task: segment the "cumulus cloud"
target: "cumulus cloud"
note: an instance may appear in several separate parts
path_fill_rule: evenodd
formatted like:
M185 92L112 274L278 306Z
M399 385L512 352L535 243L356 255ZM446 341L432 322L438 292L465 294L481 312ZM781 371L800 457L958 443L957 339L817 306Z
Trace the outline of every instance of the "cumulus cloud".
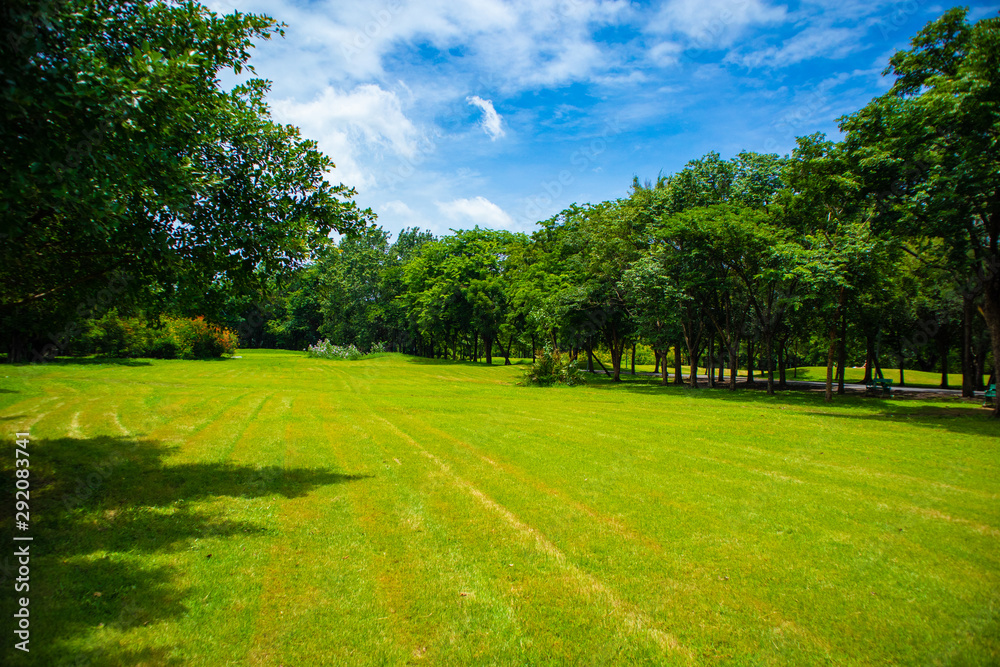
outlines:
M478 226L494 229L504 229L512 227L514 223L513 218L497 205L484 197L478 196L472 199L464 198L456 199L449 202L435 202L440 212L450 220L464 227Z
M328 86L312 101L302 102L287 99L275 101L272 106L277 120L299 126L303 135L317 141L321 150L332 157L337 166L337 176L346 184L359 187L373 187L377 180L372 170L372 158L396 157L414 161L420 149L422 134L406 115L397 95L374 84L363 84L347 92Z
M477 96L472 96L467 98L467 102L471 105L478 107L483 111L483 118L481 122L481 126L486 133L494 141L505 134L502 125L502 118L496 111L491 100L485 100Z

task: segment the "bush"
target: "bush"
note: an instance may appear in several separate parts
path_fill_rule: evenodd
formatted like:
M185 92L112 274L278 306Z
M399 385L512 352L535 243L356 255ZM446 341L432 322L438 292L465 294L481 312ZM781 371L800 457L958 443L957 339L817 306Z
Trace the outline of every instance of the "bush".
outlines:
M232 331L211 325L201 317L193 319L164 316L153 321L142 318L124 318L112 309L99 319L90 321L80 340L74 344L73 352L114 357L148 357L165 359L184 358L211 358L234 353L236 349L236 336Z
M306 350L310 356L321 358L355 360L377 354L385 353L388 347L386 343L380 342L373 345L367 354L363 353L354 345L340 346L332 344L327 338L309 346Z
M538 357L533 365L526 370L521 382L522 385L550 386L557 383L573 386L586 384L586 377L579 369L576 360L569 360L568 356L564 358L558 351L554 352L547 347Z
M361 359L365 355L352 344L347 346L338 346L331 343L328 339L324 339L308 347L307 351L309 356L321 358L354 360Z

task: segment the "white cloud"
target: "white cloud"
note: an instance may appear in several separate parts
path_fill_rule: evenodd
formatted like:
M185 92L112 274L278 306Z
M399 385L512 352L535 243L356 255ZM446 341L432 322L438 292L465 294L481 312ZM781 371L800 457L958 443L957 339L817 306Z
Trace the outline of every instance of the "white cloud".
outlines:
M683 46L676 42L664 41L656 44L647 51L647 59L652 62L655 66L662 67L673 65L677 63L683 50Z
M478 196L472 199L462 198L445 203L441 202L435 202L440 212L450 220L464 226L471 226L478 225L482 227L494 229L506 229L515 225L512 217L497 205L484 197Z
M698 48L716 48L728 46L748 27L755 25L772 24L785 20L787 14L785 6L771 6L764 0L669 0L648 24L648 29L659 34L684 34Z
M432 48L448 54L448 64L476 71L486 88L517 90L584 80L620 60L613 46L595 40L594 31L632 21L636 13L627 0L408 0L387 0L372 2L333 0L240 0L240 10L262 12L288 24L287 38L273 40L253 58L260 72L299 98L333 82L385 81L389 60L399 55L399 49ZM283 81L291 71L297 72L294 83ZM220 6L236 0L214 0Z
M471 105L476 106L483 111L483 118L481 122L481 126L486 133L494 141L498 138L504 136L505 133L502 127L502 117L496 112L491 100L485 100L477 96L472 96L467 98L467 102Z
M379 208L381 213L386 213L401 216L414 217L415 213L405 202L398 200L393 200L382 204Z
M841 28L816 26L808 28L787 40L781 47L772 47L740 55L732 53L727 56L726 61L739 63L751 69L763 66L773 68L784 67L817 57L832 59L843 58L856 49L859 42L864 35L866 28Z
M364 84L348 92L329 87L311 101L302 103L292 100L277 100L272 104L275 117L281 122L294 124L302 130L303 136L316 140L321 150L330 156L337 165L336 178L349 185L366 188L373 187L377 180L372 170L372 158L396 157L414 161L421 150L423 135L405 114L397 94L374 84Z

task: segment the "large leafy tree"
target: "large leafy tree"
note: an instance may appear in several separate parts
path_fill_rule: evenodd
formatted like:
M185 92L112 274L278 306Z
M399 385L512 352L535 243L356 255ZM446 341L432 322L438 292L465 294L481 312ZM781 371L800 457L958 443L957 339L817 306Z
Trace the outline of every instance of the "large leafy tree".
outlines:
M982 312L990 331L995 365L1000 357L1000 139L1000 19L993 17L969 24L965 10L956 7L925 27L911 40L911 49L894 54L884 74L896 76L893 88L841 122L848 134L846 141L866 179L867 191L881 207L874 223L916 241L923 238L940 239L947 249L947 267L959 276L967 298L982 299ZM909 250L918 256L923 253L916 242ZM993 415L1000 418L1000 404Z
M511 232L476 229L459 231L438 241L425 243L418 254L403 268L408 291L401 297L406 305L416 329L423 335L456 345L459 336L470 332L483 339L486 362L491 365L493 347L511 308L511 298L508 260L511 246L519 238Z
M40 5L26 0L10 0L0 10L5 33L0 41L0 210L0 331L12 360L26 359L34 346L63 343L97 305L136 306L150 313L170 307L214 315L204 297L222 284L231 291L248 291L278 272L300 265L334 231L349 232L365 225L370 214L352 204L353 191L325 180L334 163L293 127L273 123L263 100L268 84L258 78L227 92L217 78L226 70L238 73L247 66L253 42L281 31L270 17L250 14L215 15L196 2L165 2L150 0L64 0Z

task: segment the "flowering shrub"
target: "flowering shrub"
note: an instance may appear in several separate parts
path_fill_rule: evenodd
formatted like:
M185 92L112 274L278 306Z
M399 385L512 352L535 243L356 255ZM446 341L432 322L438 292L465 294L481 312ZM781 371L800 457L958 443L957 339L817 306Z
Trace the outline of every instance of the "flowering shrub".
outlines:
M308 347L307 351L310 356L321 358L355 360L360 359L365 355L352 344L347 346L338 346L331 343L328 339L324 339Z
M534 364L526 370L521 382L522 385L548 386L557 383L574 386L586 383L586 378L580 370L575 360L564 359L560 352L554 352L547 347L536 360Z
M387 352L387 344L383 342L376 343L371 347L370 351L366 354L362 352L354 345L340 346L332 344L327 338L309 346L306 350L310 356L321 358L355 360L363 358L371 355L383 353Z
M166 328L170 334L165 337L164 343L175 345L176 356L183 358L196 358L219 357L225 354L233 354L236 349L236 335L232 331L213 326L206 322L202 316L194 319L178 318L166 318Z
M167 359L182 358L187 359L217 357L235 352L237 345L236 335L230 330L212 325L200 317L194 319L163 316L157 322L135 317L121 317L114 309L99 319L90 321L80 340L74 342L72 351L84 354L97 354L112 357L147 357Z

